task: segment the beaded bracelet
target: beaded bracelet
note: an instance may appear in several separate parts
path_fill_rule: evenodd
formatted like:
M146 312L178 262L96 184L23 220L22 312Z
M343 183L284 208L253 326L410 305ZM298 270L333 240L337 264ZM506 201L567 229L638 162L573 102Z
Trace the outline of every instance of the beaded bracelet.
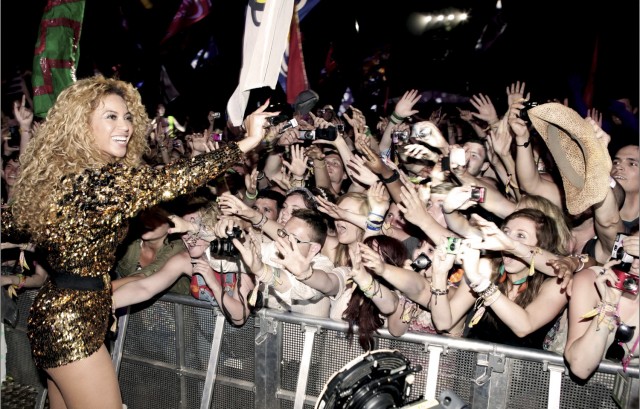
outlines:
M431 293L434 297L434 305L437 305L437 299L439 295L446 295L449 293L449 289L442 290L434 288L433 283L431 283L430 286L430 291Z

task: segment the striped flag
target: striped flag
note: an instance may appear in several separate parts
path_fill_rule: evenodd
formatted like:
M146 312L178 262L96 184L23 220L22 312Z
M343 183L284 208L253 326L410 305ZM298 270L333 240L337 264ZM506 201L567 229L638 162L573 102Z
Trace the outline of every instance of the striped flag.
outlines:
M167 32L161 43L163 43L176 34L207 16L209 13L211 6L210 0L183 0L167 31Z
M302 43L300 33L299 24L319 2L321 0L296 0L294 17L292 20L289 35L289 46L284 55L278 80L280 85L287 95L287 102L293 104L298 94L303 91L309 88L304 61Z
M79 57L79 44L85 5L85 0L49 0L44 10L35 47L32 75L32 83L34 98L34 116L45 117L48 111L61 91L76 80L76 73Z
M229 119L234 126L241 125L249 98L250 90L267 86L275 90L281 63L287 44L287 37L294 8L294 0L249 0L246 12L243 46L243 57L239 83L236 89L227 104L227 112Z

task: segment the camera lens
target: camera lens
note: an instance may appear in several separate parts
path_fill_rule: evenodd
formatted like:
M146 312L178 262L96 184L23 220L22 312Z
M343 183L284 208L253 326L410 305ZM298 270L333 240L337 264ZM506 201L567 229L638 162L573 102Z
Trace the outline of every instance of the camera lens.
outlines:
M630 277L627 277L623 282L623 287L625 290L634 292L638 290L638 285L634 279Z

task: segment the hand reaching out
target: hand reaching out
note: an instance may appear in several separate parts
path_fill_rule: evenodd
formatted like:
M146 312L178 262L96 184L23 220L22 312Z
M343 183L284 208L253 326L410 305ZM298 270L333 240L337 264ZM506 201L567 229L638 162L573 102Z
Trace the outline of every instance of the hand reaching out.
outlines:
M408 156L419 160L422 159L431 160L429 161L437 162L439 156L436 152L432 151L425 146L420 144L410 144L404 146L405 154Z
M387 166L383 162L379 155L378 155L368 146L362 143L357 144L358 149L363 155L363 164L368 168L375 174L382 174Z
M413 89L412 90L406 91L403 95L398 101L395 107L394 112L396 115L405 118L409 117L419 112L418 110L413 109L415 104L420 101L421 97L417 90Z
M390 205L390 196L388 191L384 183L377 181L371 185L371 186L367 191L367 197L368 201L371 211L379 215L384 216Z
M253 274L259 275L263 267L261 256L261 244L259 239L251 230L249 233L249 241L243 244L243 243L235 237L232 241L240 254L244 262Z
M433 147L440 149L444 153L448 152L449 145L437 126L431 122L427 121L422 121L414 124L413 129L413 136L420 141L425 143Z
M507 103L509 107L515 102L526 100L530 100L530 92L525 97L524 93L525 87L525 82L520 83L520 81L515 82L517 83L513 83L507 87L506 92L508 98Z
M373 173L365 164L363 158L357 155L353 155L349 160L346 166L350 171L350 177L365 186L371 186L380 180L379 179L378 176Z
M291 163L284 160L282 162L283 164L290 172L292 174L299 177L303 177L305 175L307 168L307 157L304 152L304 147L300 144L295 144L290 146L291 159Z
M473 116L479 119L483 120L489 124L493 124L499 119L494 106L492 102L488 96L482 94L478 94L473 96L470 100L470 102L478 112L476 113L472 113Z

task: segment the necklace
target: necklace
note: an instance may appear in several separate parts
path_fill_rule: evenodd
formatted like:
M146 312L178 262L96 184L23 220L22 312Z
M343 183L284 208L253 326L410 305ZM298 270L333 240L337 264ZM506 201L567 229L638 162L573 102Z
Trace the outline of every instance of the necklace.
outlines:
M526 282L528 278L528 276L526 276L522 278L512 282L513 285L520 285Z

